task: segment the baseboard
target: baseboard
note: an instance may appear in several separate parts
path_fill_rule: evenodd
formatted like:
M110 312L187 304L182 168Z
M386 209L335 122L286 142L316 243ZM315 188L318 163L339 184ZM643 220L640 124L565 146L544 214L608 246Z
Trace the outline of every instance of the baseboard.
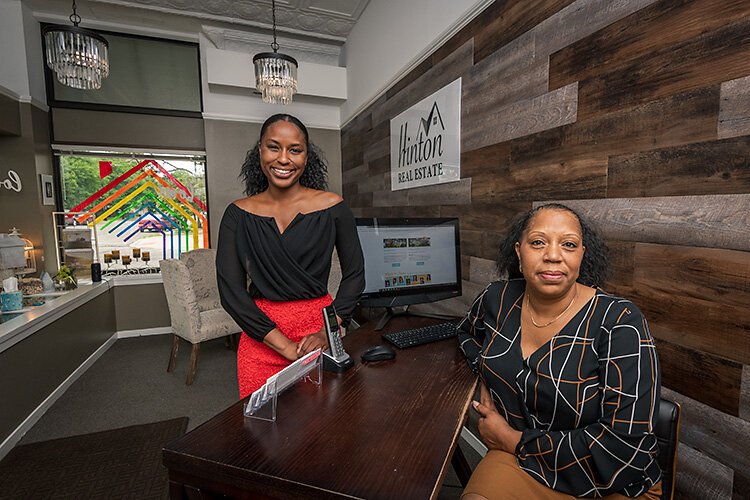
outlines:
M488 449L481 441L481 440L465 427L463 427L460 435L467 443L473 449L483 458L486 454Z
M0 460L5 457L30 428L34 426L49 408L66 392L68 388L112 346L118 338L118 334L114 334L93 353L75 370L33 411L26 418L0 445Z
M144 329L128 330L118 331L116 335L118 339L154 335L171 334L172 330L171 325L167 327L157 327Z

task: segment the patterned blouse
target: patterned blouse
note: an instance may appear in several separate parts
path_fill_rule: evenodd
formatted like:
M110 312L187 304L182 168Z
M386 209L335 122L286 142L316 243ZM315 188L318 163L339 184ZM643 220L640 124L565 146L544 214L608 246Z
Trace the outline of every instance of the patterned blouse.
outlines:
M660 382L658 358L645 318L631 302L597 290L595 296L549 341L524 360L521 348L521 309L525 287L524 279L491 283L475 301L467 316L458 326L461 347L472 369L479 374L489 390L498 410L522 436L515 453L519 466L538 481L555 490L579 497L601 497L616 492L633 498L644 493L662 478L656 459L657 445L654 428L658 413Z

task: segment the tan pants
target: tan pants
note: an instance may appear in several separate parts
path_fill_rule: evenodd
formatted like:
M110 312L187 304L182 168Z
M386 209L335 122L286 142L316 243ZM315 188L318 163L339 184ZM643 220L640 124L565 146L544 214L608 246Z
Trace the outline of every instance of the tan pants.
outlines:
M480 461L462 495L473 493L481 495L490 500L524 500L535 499L544 500L572 500L576 498L570 495L556 491L538 482L530 475L519 467L514 456L505 452L492 450ZM661 496L661 481L644 494L636 498L640 500L659 500ZM629 497L619 494L612 494L603 498L607 500L630 500Z

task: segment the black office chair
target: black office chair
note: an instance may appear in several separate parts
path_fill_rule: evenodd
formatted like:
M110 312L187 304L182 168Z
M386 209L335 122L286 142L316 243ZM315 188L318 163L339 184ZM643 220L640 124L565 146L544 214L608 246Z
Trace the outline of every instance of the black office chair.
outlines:
M681 409L678 403L663 399L661 399L655 430L657 439L658 453L657 461L662 471L662 500L672 500L674 493L674 486L676 474L677 455L677 451L679 439L680 421L680 413Z
M662 500L672 500L674 493L674 483L676 474L677 450L679 440L680 418L680 407L678 403L667 400L661 398L655 429L658 451L657 461L662 471ZM461 483L465 488L472 471L458 443L452 459L452 465ZM470 417L468 424L470 428L477 426Z

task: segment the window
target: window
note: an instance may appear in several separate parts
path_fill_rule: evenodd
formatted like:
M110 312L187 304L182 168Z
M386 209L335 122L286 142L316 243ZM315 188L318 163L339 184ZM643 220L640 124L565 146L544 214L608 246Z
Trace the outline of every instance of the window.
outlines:
M199 114L202 110L198 44L192 43L103 32L99 32L109 41L110 76L103 80L101 90L83 90L71 88L59 83L53 73L47 67L46 76L50 106L55 107L82 107L96 109L124 109L143 112L150 109L163 114Z
M93 219L97 243L91 252L98 251L98 260L103 263L104 274L132 274L150 271L161 258L178 258L181 253L192 249L208 247L208 231L205 171L205 160L204 156L178 155L121 155L90 151L84 152L59 153L63 209L67 212L89 212L75 217L65 217L64 228L58 228L60 233ZM63 250L61 258L67 264Z

